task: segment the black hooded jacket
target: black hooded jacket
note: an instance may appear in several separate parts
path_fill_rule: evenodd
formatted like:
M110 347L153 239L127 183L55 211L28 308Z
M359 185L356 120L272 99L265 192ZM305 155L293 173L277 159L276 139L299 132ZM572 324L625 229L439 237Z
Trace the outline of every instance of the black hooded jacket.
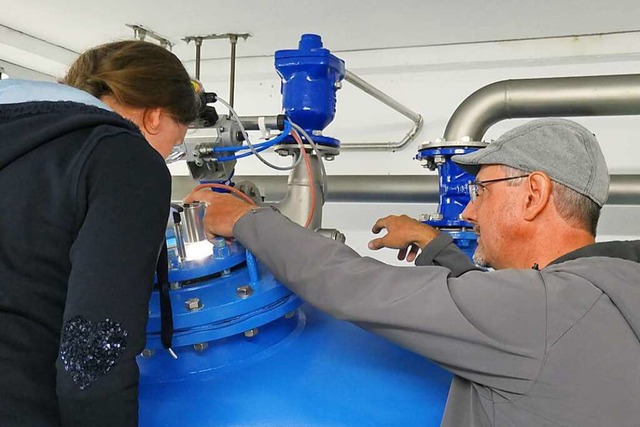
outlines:
M134 358L144 347L148 305L159 248L163 240L170 200L170 176L162 158L146 141L135 126L111 111L82 103L62 101L31 101L3 104L0 96L0 291L0 425L5 426L136 426L138 419L138 369Z

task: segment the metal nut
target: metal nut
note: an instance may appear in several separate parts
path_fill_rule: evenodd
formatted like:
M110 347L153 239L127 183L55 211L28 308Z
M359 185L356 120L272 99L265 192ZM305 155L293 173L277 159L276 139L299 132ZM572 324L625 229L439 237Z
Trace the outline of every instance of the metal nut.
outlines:
M245 337L250 338L254 337L259 333L259 329L258 328L254 328L244 332Z
M286 318L284 319L289 319L293 317L294 317L295 313L295 311L291 311L291 312L286 313L284 317Z
M187 310L191 311L195 311L200 310L204 306L199 298L191 298L185 301L185 306Z
M193 345L194 350L201 352L207 349L209 345L207 344L209 343L205 342L203 343L197 343Z
M251 296L254 292L253 288L249 285L242 285L237 288L236 293L239 298L244 299L245 299Z

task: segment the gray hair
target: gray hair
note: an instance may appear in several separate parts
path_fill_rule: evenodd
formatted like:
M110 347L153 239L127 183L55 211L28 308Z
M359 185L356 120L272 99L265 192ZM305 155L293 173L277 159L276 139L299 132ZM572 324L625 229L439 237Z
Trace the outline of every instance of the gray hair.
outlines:
M552 180L553 184L551 197L553 198L555 206L561 218L568 222L579 226L585 229L595 236L600 213L600 207L593 201L589 198L567 187ZM501 165L507 177L519 176L528 172L507 166ZM524 178L507 181L507 185L518 186Z

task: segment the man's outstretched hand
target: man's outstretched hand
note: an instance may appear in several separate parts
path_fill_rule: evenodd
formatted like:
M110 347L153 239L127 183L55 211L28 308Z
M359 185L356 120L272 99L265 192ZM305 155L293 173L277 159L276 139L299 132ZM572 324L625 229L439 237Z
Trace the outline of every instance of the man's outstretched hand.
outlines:
M387 233L385 236L371 240L368 244L369 249L374 250L385 248L399 249L398 255L398 259L402 261L413 262L417 256L419 250L423 248L439 234L438 230L405 215L393 215L378 219L372 228L372 233L377 234L386 229Z

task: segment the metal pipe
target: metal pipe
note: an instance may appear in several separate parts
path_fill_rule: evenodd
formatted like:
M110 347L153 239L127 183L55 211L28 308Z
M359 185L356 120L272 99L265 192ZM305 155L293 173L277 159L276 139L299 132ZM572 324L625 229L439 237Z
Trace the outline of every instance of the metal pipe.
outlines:
M376 99L415 122L419 121L421 115L409 109L403 105L361 78L348 70L345 70L345 80Z
M196 52L195 63L195 76L198 81L200 77L201 53L202 39L197 37L194 41L195 41Z
M609 194L607 202L608 205L640 205L640 175L611 175Z
M282 131L284 128L284 121L286 117L283 115L276 115L272 116L241 116L239 117L246 131L247 130L260 130L259 121L263 121L266 128L270 130L278 130Z
M310 154L311 176L313 180L313 192L308 172L305 163L301 162L291 171L287 180L286 193L276 199L271 200L283 214L293 221L301 225L305 225L309 216L312 197L315 197L315 204L312 214L312 219L308 227L313 230L321 227L322 223L322 209L325 202L325 196L322 185L322 171L318 157Z
M438 179L437 175L377 175L373 176L365 175L337 175L327 176L329 191L325 196L325 202L380 203L438 203L439 194ZM640 174L632 175L612 175L608 205L640 205ZM239 182L245 180L252 181L261 191L269 203L281 200L287 192L287 176L235 176L234 181ZM182 200L198 183L189 176L173 176L172 200Z
M479 89L463 101L456 110L447 124L444 137L445 141L461 141L467 138L473 141L480 141L489 127L501 120L513 118L596 116L635 115L640 114L640 74L593 76L511 80L496 82Z
M134 24L124 24L128 27L132 28L134 32L134 38L138 38L139 40L144 41L147 36L159 42L162 47L171 50L174 44L167 38L150 29L140 25Z
M341 146L342 150L356 149L363 150L399 150L405 147L414 139L421 129L423 124L423 119L421 115L409 109L353 73L345 69L345 80L366 93L413 121L414 124L407 134L397 143L392 142L374 143L355 143L345 144Z
M231 50L230 61L230 88L229 103L232 108L234 107L235 87L235 77L236 55L237 35L232 34L230 37Z

